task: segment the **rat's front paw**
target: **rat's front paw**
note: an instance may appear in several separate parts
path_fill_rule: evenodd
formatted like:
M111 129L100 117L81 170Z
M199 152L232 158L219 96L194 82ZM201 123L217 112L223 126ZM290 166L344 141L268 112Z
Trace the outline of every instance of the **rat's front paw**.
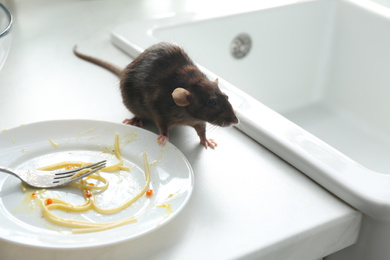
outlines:
M203 141L202 139L200 143L205 146L206 150L209 147L213 149L217 146L217 143L212 139L204 139Z
M165 145L168 141L168 137L166 135L162 135L161 133L157 139L158 143L162 146L166 146Z

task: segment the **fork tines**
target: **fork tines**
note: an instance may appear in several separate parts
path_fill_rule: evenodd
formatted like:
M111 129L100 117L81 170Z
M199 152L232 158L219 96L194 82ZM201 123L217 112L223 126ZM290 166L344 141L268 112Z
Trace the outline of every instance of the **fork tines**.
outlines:
M54 179L58 180L70 178L71 177L81 170L89 168L91 171L86 173L86 175L88 175L99 170L100 170L105 167L106 161L107 160L105 160L92 164L82 167L78 168L63 172L55 173L55 175Z

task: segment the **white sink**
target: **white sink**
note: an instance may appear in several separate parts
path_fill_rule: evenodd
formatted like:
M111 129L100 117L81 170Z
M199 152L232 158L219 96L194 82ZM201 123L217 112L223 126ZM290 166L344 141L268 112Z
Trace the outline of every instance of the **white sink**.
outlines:
M390 119L389 115L390 109L390 10L367 0L319 0L286 4L246 13L210 18L185 13L147 21L135 21L117 26L112 32L113 43L131 55L136 56L151 44L161 41L173 41L182 46L210 78L219 77L223 89L229 95L241 121L238 128L283 158L330 191L361 211L375 218L390 220ZM241 33L249 34L253 45L246 57L237 60L230 53L230 45L234 38Z

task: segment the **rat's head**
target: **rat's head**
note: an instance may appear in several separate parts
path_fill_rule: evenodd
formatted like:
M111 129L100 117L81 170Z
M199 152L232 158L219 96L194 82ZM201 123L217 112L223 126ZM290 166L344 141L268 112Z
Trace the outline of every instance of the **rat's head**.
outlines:
M238 123L238 120L233 109L231 104L228 100L228 96L221 91L218 86L218 78L213 83L204 77L185 88L176 88L172 94L174 101L178 106L185 107L191 116L197 119L203 120L215 125L222 126L227 126Z

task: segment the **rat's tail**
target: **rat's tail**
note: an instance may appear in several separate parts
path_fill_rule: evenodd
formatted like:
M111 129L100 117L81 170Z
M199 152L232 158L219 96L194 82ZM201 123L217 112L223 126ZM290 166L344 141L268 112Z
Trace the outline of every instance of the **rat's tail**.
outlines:
M123 70L123 69L115 65L97 58L83 54L77 51L77 46L76 44L73 50L74 54L80 58L95 64L104 68L110 71L115 74L115 75L120 76Z

